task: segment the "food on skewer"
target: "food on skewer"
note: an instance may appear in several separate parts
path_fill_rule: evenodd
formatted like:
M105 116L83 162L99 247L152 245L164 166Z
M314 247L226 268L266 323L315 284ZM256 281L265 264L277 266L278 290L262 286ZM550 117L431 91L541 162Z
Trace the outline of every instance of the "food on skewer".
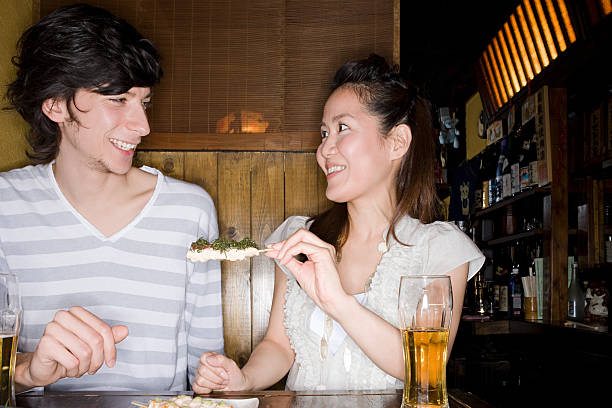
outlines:
M249 257L256 256L266 250L259 250L253 240L247 237L240 241L230 240L223 238L218 238L211 242L201 238L191 244L189 251L187 253L187 258L194 262L206 262L209 260L223 260L234 261L243 260Z
M224 401L206 399L198 396L194 397L186 395L181 395L164 400L160 398L155 398L154 400L150 400L148 405L132 402L132 404L142 408L203 408L207 407L228 408L232 408L233 406Z

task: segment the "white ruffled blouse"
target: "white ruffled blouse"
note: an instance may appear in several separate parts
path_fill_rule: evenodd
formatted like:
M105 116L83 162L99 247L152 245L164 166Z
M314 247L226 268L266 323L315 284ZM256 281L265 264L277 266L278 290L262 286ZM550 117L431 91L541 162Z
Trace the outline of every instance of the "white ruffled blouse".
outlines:
M289 271L284 266L278 265L288 276L288 287L285 297L285 327L296 357L287 379L286 388L292 390L313 390L317 389L338 390L390 389L403 388L403 383L378 368L351 339L337 322L329 320L300 287ZM365 292L355 296L362 305L383 318L394 326L398 327L397 307L400 277L406 275L442 274L469 262L468 280L476 274L484 262L484 256L471 240L452 223L440 222L426 224L409 217L405 217L396 225L396 234L400 241L411 246L401 245L391 237L389 248L384 245L385 233L381 240L384 252ZM266 244L283 240L301 228L308 228L306 216L294 216L289 218L274 231L267 240ZM329 346L322 350L321 340L324 335Z

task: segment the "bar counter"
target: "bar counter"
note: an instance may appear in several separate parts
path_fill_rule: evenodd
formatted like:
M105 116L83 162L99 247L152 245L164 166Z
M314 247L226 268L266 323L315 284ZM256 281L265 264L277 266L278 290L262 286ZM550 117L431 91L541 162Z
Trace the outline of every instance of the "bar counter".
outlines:
M398 408L401 404L401 390L395 391L366 391L332 392L328 391L306 392L279 391L239 392L212 393L209 397L214 398L240 399L253 398L259 398L259 408L323 407L330 408L352 407L385 408ZM161 394L127 393L111 392L93 392L89 393L25 393L17 396L17 406L23 408L137 408L132 402L147 404L149 400L158 397L166 398L172 394L165 393ZM450 389L449 394L449 402L450 408L488 408L492 407L473 395L456 389Z

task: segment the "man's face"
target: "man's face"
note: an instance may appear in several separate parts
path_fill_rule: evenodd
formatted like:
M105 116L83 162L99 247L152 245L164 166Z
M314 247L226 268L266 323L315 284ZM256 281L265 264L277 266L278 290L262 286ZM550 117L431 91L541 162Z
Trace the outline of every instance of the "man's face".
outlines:
M125 174L130 169L135 149L143 137L150 132L148 121L145 112L147 106L150 102L151 96L150 88L134 87L125 93L118 95L103 95L87 90L81 89L76 94L70 108L75 121L69 119L59 124L62 135L58 159L65 160L73 160L83 163L89 168L102 172L118 174Z

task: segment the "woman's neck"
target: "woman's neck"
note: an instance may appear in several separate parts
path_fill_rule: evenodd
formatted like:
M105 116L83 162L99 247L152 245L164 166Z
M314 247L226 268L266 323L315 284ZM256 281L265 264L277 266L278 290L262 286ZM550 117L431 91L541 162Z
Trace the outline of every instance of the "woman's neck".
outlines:
M364 203L348 202L347 207L349 222L349 236L362 240L367 240L372 238L379 239L385 230L389 227L393 214L394 209L390 202L384 203Z

